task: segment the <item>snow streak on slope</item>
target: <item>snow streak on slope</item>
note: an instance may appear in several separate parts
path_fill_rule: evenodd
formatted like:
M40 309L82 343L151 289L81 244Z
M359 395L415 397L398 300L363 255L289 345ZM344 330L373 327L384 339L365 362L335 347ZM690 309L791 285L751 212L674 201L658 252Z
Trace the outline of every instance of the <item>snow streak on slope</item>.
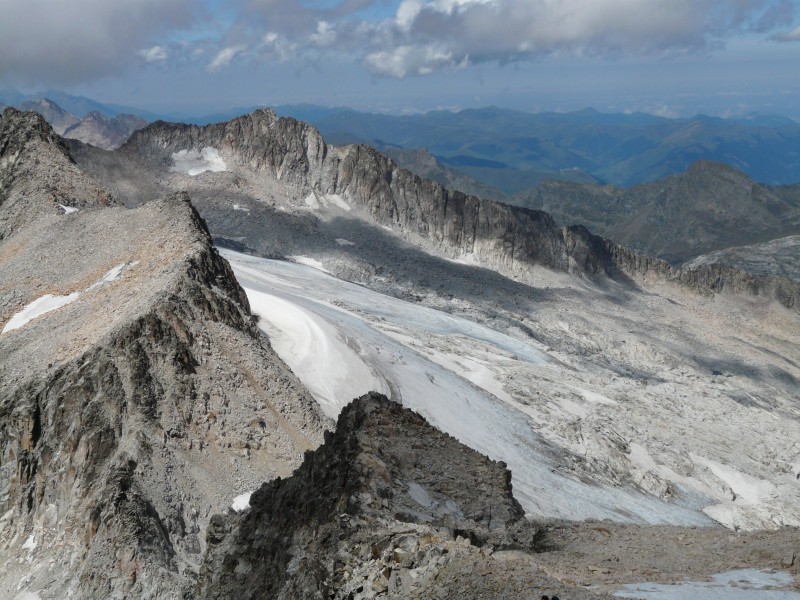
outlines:
M335 278L307 266L224 251L260 320L261 327L269 333L277 352L311 390L330 415L367 389L379 389L427 418L431 423L493 459L506 461L513 474L515 494L530 515L606 519L652 523L709 524L710 520L685 498L670 504L629 487L615 487L579 480L556 471L559 450L540 436L535 416L510 399L503 386L514 363L530 363L546 367L554 361L544 350L460 317L399 300Z

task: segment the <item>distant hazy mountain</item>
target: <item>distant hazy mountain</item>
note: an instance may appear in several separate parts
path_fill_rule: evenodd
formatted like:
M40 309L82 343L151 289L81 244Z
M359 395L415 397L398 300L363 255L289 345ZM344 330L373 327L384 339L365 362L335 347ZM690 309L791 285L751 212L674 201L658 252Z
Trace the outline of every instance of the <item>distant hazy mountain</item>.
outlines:
M782 117L759 115L727 119L699 115L689 119L668 119L645 114L603 114L590 109L569 113L527 113L497 108L469 109L458 112L436 111L420 115L397 116L362 113L346 109L314 109L304 107L281 107L286 113L312 122L332 144L359 141L375 145L394 145L406 148L425 148L442 162L506 193L515 193L549 178L564 180L600 181L625 186L651 181L684 171L696 160L719 161L741 170L757 181L774 185L800 181L800 124Z
M137 116L128 114L121 114L111 118L105 116L96 111L88 114L79 122L68 128L63 135L68 138L80 140L100 148L111 150L120 146L128 139L133 132L147 125L147 121Z
M80 118L62 108L59 104L48 98L31 98L18 104L16 108L38 112L53 127L54 131L63 137L70 139L76 139L106 150L112 150L124 143L133 132L147 125L148 121L138 116L130 114L118 114L112 117L105 115L98 111L93 111Z
M514 203L529 208L549 211L561 224L582 224L599 233L629 246L676 263L719 249L761 242L800 232L800 185L771 187L758 184L744 174L721 163L701 161L692 165L686 172L656 181L624 189L609 185L577 184L550 180L534 189L515 196Z
M485 184L459 170L448 167L424 149L405 149L395 146L384 146L378 148L382 153L391 158L400 166L407 169L419 177L433 180L447 188L486 199L503 201L507 198L500 190Z
M46 98L28 99L16 106L21 110L38 112L53 128L55 132L61 135L70 128L80 123L80 119L71 113L64 110L57 104L51 100Z

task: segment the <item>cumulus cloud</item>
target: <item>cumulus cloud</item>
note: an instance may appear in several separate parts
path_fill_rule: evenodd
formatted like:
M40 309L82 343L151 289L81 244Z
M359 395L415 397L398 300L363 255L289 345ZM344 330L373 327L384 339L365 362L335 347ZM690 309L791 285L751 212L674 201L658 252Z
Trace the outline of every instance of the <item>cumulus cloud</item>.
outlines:
M204 62L207 72L216 72L240 60L284 61L339 56L360 61L367 70L379 76L397 78L428 75L436 71L489 62L503 64L549 56L666 56L714 50L735 34L755 34L781 41L799 40L794 0L401 0L391 16L376 20L375 14L385 14L386 0L233 0L226 8L239 11L224 33L184 43L174 34L194 24L204 3L190 0L74 0L68 3L49 0L0 0L0 11L7 17L0 21L0 77L9 74L55 83L75 83L119 72L129 64Z
M398 78L491 61L506 63L554 55L621 57L646 55L665 56L707 51L722 45L729 36L750 32L771 33L794 22L793 0L539 0L402 0L393 15L379 22L362 17L361 9L380 4L380 0L343 0L320 9L299 0L246 0L241 17L232 29L231 37L252 50L239 56L271 57L282 60L328 49L360 57L365 67L377 75ZM275 38L270 42L255 39L265 31ZM790 40L796 32L789 32L780 39Z
M168 56L168 52L164 46L153 46L153 47L141 50L137 53L148 63L157 63L165 61Z
M207 69L208 72L216 72L231 63L232 60L239 54L246 50L245 46L240 45L238 46L227 47L218 52L212 61L208 64Z
M762 0L563 0L557 2L539 0L402 0L393 18L376 26L372 43L384 46L366 54L364 64L377 74L398 77L414 74L426 74L442 67L494 61L504 63L556 54L565 55L619 57L634 55L668 55L707 50L720 43L731 33L768 28L785 21L789 15L787 3Z
M75 0L55 2L51 0L0 0L0 75L37 83L73 84L120 72L137 61L137 57L159 61L161 41L171 32L192 26L197 17L198 3L188 0Z

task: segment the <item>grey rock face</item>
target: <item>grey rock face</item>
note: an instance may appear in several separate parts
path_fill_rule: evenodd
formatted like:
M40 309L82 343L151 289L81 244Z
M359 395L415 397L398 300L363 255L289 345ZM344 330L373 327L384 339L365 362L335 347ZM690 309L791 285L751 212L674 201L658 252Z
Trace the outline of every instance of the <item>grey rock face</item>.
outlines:
M28 210L0 245L0 324L6 326L34 301L49 296L74 296L71 302L0 333L0 548L0 589L40 590L42 597L110 598L115 597L171 598L193 584L204 547L207 516L228 506L234 497L275 476L288 474L299 463L303 451L319 445L326 420L297 379L276 356L251 319L246 297L225 261L216 252L204 223L183 194L130 210L119 207L86 208L97 188L73 166L60 141L39 116L6 111L2 124L4 195ZM75 190L76 213L53 213L48 195Z
M251 508L241 515L215 516L208 531L208 549L201 576L199 597L211 598L444 598L450 591L447 581L465 583L461 567L489 564L492 551L512 548L532 553L540 531L524 519L523 511L511 493L511 475L504 464L492 461L428 425L422 417L374 392L354 401L341 412L335 433L327 434L324 446L307 454L304 463L290 478L267 483L251 496ZM473 574L466 598L488 597L496 582ZM504 567L504 577L514 581L514 569ZM516 597L501 590L495 597ZM533 597L536 590L529 587L526 597Z
M46 215L55 216L64 214L64 206L72 208L91 208L116 204L112 197L75 166L63 142L39 114L31 112L22 113L12 108L6 108L0 119L0 222L0 240L27 223Z

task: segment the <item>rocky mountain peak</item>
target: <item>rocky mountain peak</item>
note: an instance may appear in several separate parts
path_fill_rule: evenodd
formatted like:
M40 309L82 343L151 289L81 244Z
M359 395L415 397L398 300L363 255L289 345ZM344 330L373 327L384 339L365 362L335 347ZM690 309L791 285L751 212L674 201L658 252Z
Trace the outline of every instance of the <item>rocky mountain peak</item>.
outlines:
M459 544L475 555L479 548L533 548L538 531L524 519L524 512L511 493L511 475L503 463L494 462L430 426L423 417L375 392L352 401L340 414L335 433L326 433L324 444L318 450L306 453L304 462L291 477L267 483L250 497L250 509L241 515L215 516L208 534L208 552L201 576L202 597L278 598L345 597L370 598L388 591L390 597L405 589L408 597L425 597L425 590L448 562L460 560L452 548Z
M31 111L21 112L12 108L6 108L0 119L0 240L27 223L34 221L44 215L62 215L84 208L93 208L118 204L113 198L75 165L63 141L41 115Z

